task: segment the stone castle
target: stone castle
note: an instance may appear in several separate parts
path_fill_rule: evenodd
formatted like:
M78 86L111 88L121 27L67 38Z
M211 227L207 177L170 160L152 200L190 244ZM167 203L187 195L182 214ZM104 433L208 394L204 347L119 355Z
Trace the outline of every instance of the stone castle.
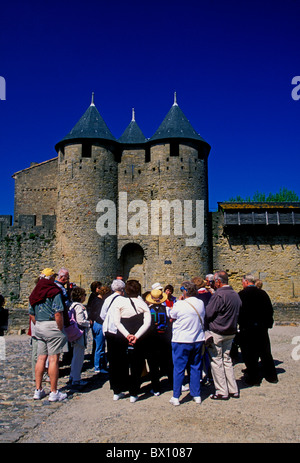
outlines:
M210 213L208 203L208 171L207 162L211 147L194 129L178 105L175 94L174 103L152 138L146 138L135 120L134 110L131 122L118 140L114 137L94 104L94 100L74 127L55 147L57 156L41 163L32 163L29 167L14 174L15 186L14 222L11 216L0 216L0 290L15 307L27 307L28 296L40 271L45 267L68 267L72 281L88 290L93 280L109 283L119 274L140 280L144 292L157 280L163 284L172 283L178 296L181 282L194 276L201 276L219 269L228 270L233 288L241 290L241 278L244 273L251 272L262 280L274 303L297 304L300 296L299 247L300 203L219 203L219 211Z

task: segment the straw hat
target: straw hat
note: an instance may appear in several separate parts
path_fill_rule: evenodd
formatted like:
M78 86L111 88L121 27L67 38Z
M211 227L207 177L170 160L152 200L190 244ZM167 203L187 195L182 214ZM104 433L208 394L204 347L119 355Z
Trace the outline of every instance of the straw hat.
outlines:
M158 289L153 289L146 297L146 301L152 304L160 304L166 301L168 297L167 294L162 291Z
M42 270L41 275L46 276L44 277L48 277L56 275L56 273L53 269L49 268L44 268L46 269Z

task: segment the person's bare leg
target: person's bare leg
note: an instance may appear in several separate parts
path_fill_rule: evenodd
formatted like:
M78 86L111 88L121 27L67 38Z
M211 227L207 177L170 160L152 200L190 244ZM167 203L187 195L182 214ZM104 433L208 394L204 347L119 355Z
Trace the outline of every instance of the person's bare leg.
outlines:
M51 392L56 392L57 390L57 386L59 374L59 354L55 355L50 355L49 358L48 374L50 379L50 384Z
M42 388L42 381L45 368L46 361L47 359L47 355L39 355L36 363L35 370L35 376L36 388L37 390L41 390Z

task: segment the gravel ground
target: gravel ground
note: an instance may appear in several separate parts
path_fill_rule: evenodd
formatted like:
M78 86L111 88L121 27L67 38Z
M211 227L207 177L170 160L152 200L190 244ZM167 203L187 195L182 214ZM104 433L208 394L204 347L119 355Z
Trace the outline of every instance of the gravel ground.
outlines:
M24 400L27 408L22 414L18 413L13 425L8 413L6 417L6 428L2 425L2 442L37 443L99 443L114 444L131 443L138 444L149 443L158 445L163 443L174 444L213 443L299 443L300 431L299 410L300 350L300 325L295 326L276 325L269 331L272 345L272 351L278 374L279 381L276 385L263 381L260 387L246 387L241 378L244 365L241 361L235 364L235 372L240 390L240 398L222 402L211 400L208 395L214 391L212 386L202 387L202 401L200 405L192 401L188 391L182 394L180 407L174 407L168 402L173 392L167 389L158 397L151 396L149 392L149 383L143 382L141 398L135 403L130 403L128 396L118 402L113 401L107 378L93 375L92 369L86 369L83 376L90 379L89 385L80 392L69 396L68 400L58 404L50 404L46 398L42 401ZM7 336L8 352L13 344L18 342L23 345L29 341L23 336ZM2 385L6 384L6 402L11 403L11 408L19 397L10 396L7 380L3 377ZM31 394L33 390L32 382L28 379L26 385L30 384ZM59 385L65 384L66 380L61 378ZM25 391L25 383L20 387ZM25 393L27 400L31 396Z

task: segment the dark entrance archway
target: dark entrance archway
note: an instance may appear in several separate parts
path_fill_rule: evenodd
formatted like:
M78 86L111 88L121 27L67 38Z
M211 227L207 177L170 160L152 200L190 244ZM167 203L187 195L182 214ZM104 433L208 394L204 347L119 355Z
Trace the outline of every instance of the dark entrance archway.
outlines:
M119 262L120 266L120 273L122 274L124 281L131 279L135 279L139 281L143 289L145 286L145 259L144 252L143 248L139 245L135 243L128 243L122 248Z

